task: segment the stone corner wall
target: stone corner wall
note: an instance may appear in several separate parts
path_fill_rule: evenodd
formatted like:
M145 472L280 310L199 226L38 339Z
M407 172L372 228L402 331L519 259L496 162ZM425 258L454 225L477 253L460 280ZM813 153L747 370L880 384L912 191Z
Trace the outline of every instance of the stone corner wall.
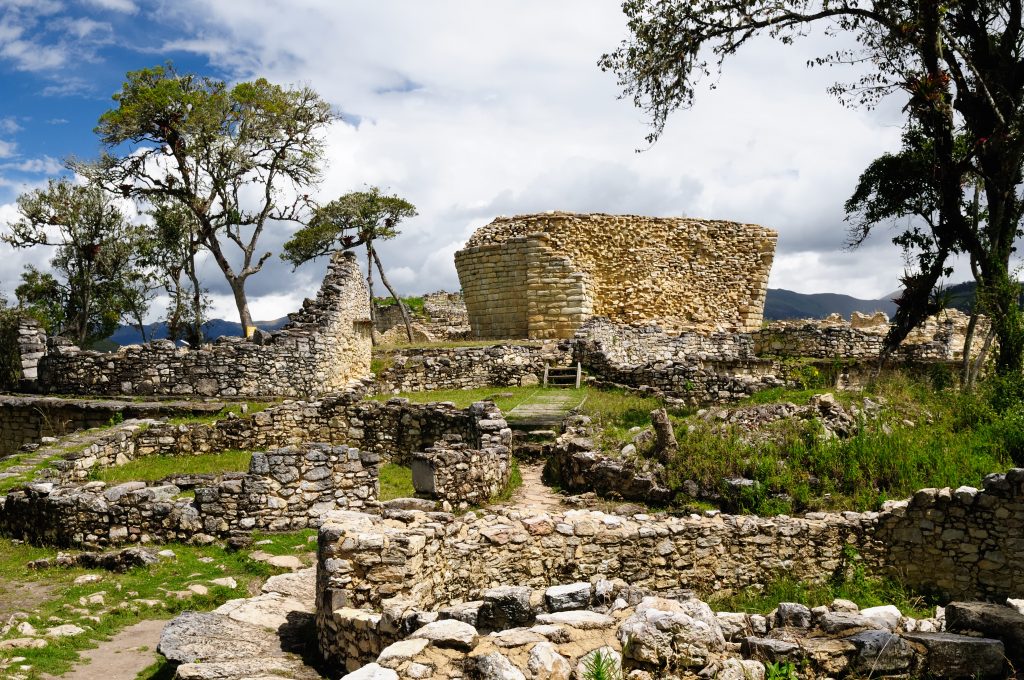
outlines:
M724 331L750 331L760 326L768 279L777 233L760 226L712 220L555 212L499 218L477 230L455 257L474 338L567 338L591 316L606 316L619 323L656 322L671 330Z
M184 395L239 397L264 397L279 396L306 397L335 393L369 374L371 346L368 292L352 253L335 252L315 301L306 299L301 310L290 315L289 324L274 333L257 331L251 339L226 337L197 349L177 348L168 339L124 347L113 353L84 351L61 338L49 338L45 354L35 360L32 353L23 353L23 365L38 360L38 373L34 388L39 392L91 395ZM37 334L23 344L23 352L40 345Z

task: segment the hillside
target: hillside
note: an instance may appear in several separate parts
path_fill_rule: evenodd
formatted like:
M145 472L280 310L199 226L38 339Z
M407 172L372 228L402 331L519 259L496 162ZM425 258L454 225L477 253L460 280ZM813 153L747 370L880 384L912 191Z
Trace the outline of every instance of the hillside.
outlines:
M239 322L214 319L204 324L204 332L207 338L214 339L221 336L241 334L241 326ZM107 339L119 345L137 344L142 342L141 333L133 326L122 326ZM146 340L167 339L167 326L163 321L146 325ZM256 326L261 329L271 331L279 329L287 323L287 316L278 319L265 321L255 321Z
M823 318L833 313L837 313L848 319L854 311L869 314L880 310L891 316L896 312L896 305L891 299L865 300L841 294L829 293L803 294L783 289L768 289L766 297L764 316L765 320L777 320L807 318Z

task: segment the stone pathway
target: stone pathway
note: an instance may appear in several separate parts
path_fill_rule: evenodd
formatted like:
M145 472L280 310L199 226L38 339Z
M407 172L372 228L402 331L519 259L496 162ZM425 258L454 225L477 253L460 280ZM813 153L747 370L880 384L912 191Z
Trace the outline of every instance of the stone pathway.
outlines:
M543 463L534 464L520 464L520 470L523 482L521 487L516 490L510 500L504 505L519 508L537 513L544 512L559 512L564 510L561 503L561 497L542 481Z

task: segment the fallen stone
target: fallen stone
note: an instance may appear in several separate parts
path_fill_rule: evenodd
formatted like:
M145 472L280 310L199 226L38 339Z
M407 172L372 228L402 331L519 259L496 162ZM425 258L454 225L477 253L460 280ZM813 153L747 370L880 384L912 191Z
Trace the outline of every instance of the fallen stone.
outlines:
M903 634L906 639L921 644L927 649L926 666L927 674L934 677L949 678L968 678L1003 677L1005 668L1005 646L998 640L938 632L917 632Z
M843 612L827 612L817 619L816 626L825 632L834 635L859 629L880 628L885 627L878 622L877 618L871 619L857 613Z
M716 617L722 629L724 638L728 641L736 641L747 635L751 632L747 615L743 613L723 612L716 612Z
M214 610L214 613L223 615L233 620L276 631L282 626L288 623L289 615L293 612L312 612L312 607L297 600L283 596L277 593L267 593L252 598L236 599L227 602Z
M720 663L712 676L716 680L764 680L766 675L766 670L764 665L758 661L754 660L745 660L729 658L724 660Z
M234 578L230 577L225 577L221 578L213 579L210 582L211 584L216 586L223 587L231 589L236 589L238 586L237 582Z
M587 582L580 582L571 584L552 586L545 590L544 596L549 611L554 612L585 609L590 603L591 595L591 585Z
M611 625L616 621L612 617L588 610L576 610L537 615L537 623L548 625L564 625L583 630L604 628Z
M530 604L531 588L523 586L504 586L483 591L483 602L480 608L478 616L479 625L482 629L501 630L530 624L533 619L533 611Z
M282 655L280 648L281 642L276 633L267 629L239 622L223 615L214 613L185 612L169 622L161 632L158 651L172 662L186 664L241 660Z
M644 597L637 606L633 614L621 623L617 632L618 641L627 649L626 656L641 663L671 668L700 668L706 665L710 654L724 648L725 642L722 630L715 615L707 604L695 599L686 600L681 602L658 597Z
M400 664L411 659L420 653L430 644L430 640L423 638L411 639L401 640L390 645L382 650L377 659L377 664L389 668L395 668Z
M902 615L898 608L893 605L884 605L862 609L859 613L863 617L891 631L896 631L899 627Z
M47 646L47 641L39 638L11 638L4 640L0 640L0 649L40 649Z
M858 648L856 654L851 664L852 670L874 675L895 674L907 672L913 668L915 660L915 651L908 642L898 635L885 630L869 630L855 634L844 639Z
M565 657L561 655L550 642L538 642L530 651L527 662L527 666L532 680L564 680L568 678L572 670L570 663Z
M952 602L945 607L946 632L959 633L976 632L986 637L1001 640L1004 645L1007 657L1015 668L1024 668L1024 615L1009 607L997 604L976 602Z
M526 680L525 675L504 656L496 652L476 657L476 666L477 676L481 680Z
M478 623L479 610L484 601L470 601L440 609L438 613L441 619L453 619L464 622L475 627Z
M427 624L413 633L410 637L414 639L426 639L438 647L446 647L468 651L476 645L478 638L477 629L469 624L452 619L446 619Z
M799 628L809 628L811 624L811 610L804 605L797 603L782 602L778 606L776 613L776 626L780 627L787 626Z
M749 636L743 640L741 650L743 655L760 661L776 663L780 661L791 660L798 660L801 654L801 650L798 644L781 640Z
M50 638L73 637L84 633L86 630L73 624L64 624L49 629L46 631L45 636Z
M267 579L260 590L265 593L276 592L312 606L316 599L315 590L316 571L315 566L293 572L273 576Z

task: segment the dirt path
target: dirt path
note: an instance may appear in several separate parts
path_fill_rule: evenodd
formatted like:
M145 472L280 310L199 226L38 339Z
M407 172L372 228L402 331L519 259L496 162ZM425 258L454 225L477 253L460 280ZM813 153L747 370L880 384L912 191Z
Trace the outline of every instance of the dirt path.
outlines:
M537 512L558 512L562 510L560 496L542 481L543 464L520 464L520 470L523 482L521 487L515 491L508 504L519 509Z
M124 629L107 641L100 643L98 647L80 652L81 661L69 672L61 676L43 676L48 680L54 680L58 677L62 680L133 680L143 670L157 661L158 656L156 650L160 635L168 620L145 620Z

